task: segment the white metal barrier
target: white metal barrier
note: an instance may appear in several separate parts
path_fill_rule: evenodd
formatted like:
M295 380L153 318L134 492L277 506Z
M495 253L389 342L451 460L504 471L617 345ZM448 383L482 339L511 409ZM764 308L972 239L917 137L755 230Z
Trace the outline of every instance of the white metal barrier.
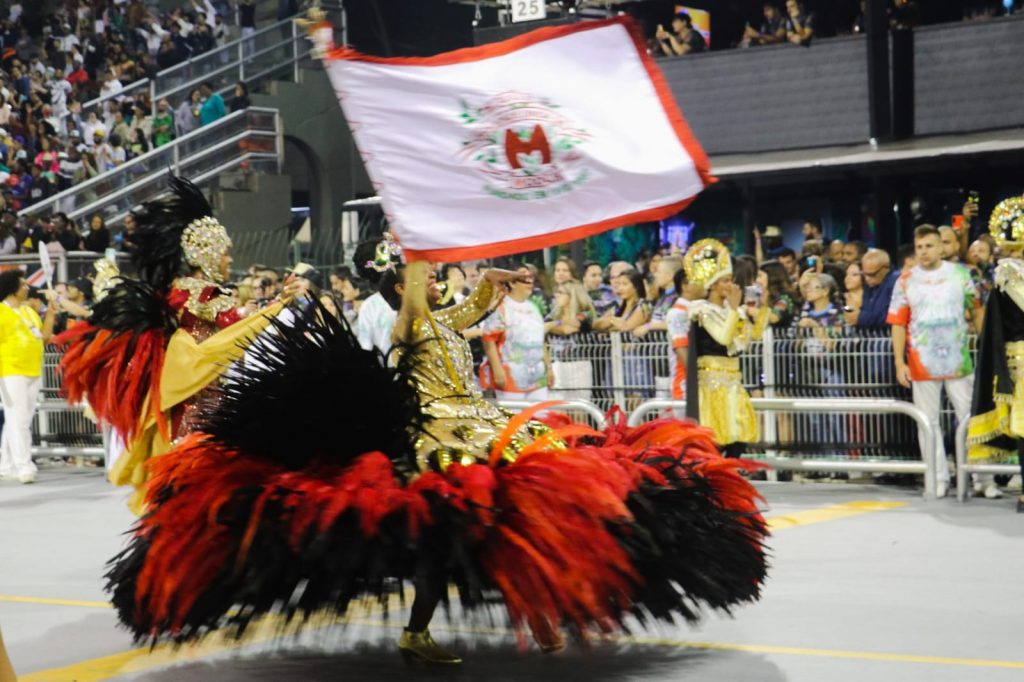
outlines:
M767 412L816 413L843 412L865 414L899 413L912 418L926 435L930 446L921 445L921 461L859 460L827 461L829 460L768 457L765 461L778 469L824 471L860 471L890 473L924 473L926 498L934 499L937 484L935 456L939 435L934 425L924 412L911 403L895 400L853 399L821 399L753 398L751 401L755 411ZM628 422L632 427L641 424L647 415L667 409L685 411L686 401L651 400L643 403L630 413Z
M597 406L590 402L581 400L567 400L551 407L552 410L570 412L574 411L586 413L593 421L597 429L604 429L606 425L605 415ZM523 410L538 403L522 400L498 400L494 403L500 407L512 410Z

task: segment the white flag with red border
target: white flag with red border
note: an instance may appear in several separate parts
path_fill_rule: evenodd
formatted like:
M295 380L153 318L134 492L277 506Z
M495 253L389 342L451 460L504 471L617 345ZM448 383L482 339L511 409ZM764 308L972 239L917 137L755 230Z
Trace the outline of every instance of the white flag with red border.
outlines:
M628 17L539 30L509 40L425 58L378 58L343 49L331 51L324 62L392 230L409 258L451 261L499 256L560 244L623 225L665 218L682 210L712 180L707 157L689 129L658 67L647 53L639 28Z

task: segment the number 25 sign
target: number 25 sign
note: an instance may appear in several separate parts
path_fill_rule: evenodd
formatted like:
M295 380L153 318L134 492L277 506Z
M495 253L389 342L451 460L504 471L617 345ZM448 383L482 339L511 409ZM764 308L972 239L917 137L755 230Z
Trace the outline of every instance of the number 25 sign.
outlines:
M546 13L545 0L511 0L511 19L513 23L543 19L546 17Z

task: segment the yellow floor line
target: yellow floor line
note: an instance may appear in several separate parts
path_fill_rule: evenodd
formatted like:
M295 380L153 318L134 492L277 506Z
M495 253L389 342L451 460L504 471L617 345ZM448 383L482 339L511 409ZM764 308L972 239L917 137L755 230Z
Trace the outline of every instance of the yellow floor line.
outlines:
M210 639L200 644L178 648L162 645L153 649L141 648L80 662L66 667L46 670L20 676L20 682L101 682L117 676L205 658L215 654L270 640L280 636L280 619L267 619L241 641L230 639ZM904 502L856 501L766 518L772 531L818 523L905 506ZM995 667L1024 667L1024 663L1001 661L950 663L954 661L975 661L975 659L951 659L851 652L838 652L834 657L913 662L924 662ZM820 650L692 642L679 642L673 645L709 649L713 648L813 656L829 656L826 650ZM111 608L107 603L22 597L0 597L0 601L106 608ZM367 621L355 616L342 621L353 624L401 627L382 621ZM303 629L324 627L340 621L325 619L308 622ZM670 647L669 640L642 641L636 638L621 640ZM438 625L434 629L448 631L485 632L477 630ZM488 630L486 634L508 634L508 630Z
M169 644L163 644L151 649L147 647L138 648L79 662L66 666L20 675L18 682L100 682L119 676L205 659L214 655L269 641L276 640L301 632L332 626L346 621L332 614L316 614L303 624L286 625L283 617L266 617L251 626L244 637L239 640L220 634L211 635L200 643L176 647ZM384 611L380 605L352 605L361 617Z
M70 600L35 597L31 597L8 595L0 595L0 602L18 603L44 605L64 606L90 608L103 609L112 609L111 603L100 601Z
M801 511L783 515L774 515L766 517L770 530L774 532L794 527L810 525L864 514L873 512L889 510L906 506L906 502L860 501L853 501L845 503Z
M602 641L662 647L733 651L755 653L848 659L923 664L1015 669L1024 669L1024 661L1015 661L906 654L766 645L729 643L651 638L632 636L610 636ZM514 633L509 629L437 624L431 626L431 631L487 635L502 635L511 637ZM345 622L354 625L399 629L401 624L364 618L353 618Z

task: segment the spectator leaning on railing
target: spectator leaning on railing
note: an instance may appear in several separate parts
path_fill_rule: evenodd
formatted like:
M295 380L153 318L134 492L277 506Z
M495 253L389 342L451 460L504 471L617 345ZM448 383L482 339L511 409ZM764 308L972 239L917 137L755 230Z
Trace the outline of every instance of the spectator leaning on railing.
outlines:
M861 275L864 282L861 307L858 313L846 319L860 330L875 330L887 328L887 320L892 293L900 273L892 270L890 255L882 249L868 249L861 261Z
M745 26L741 47L745 47L783 43L786 39L786 20L775 1L765 1L763 5L763 21L758 29L753 28L748 22Z
M208 125L222 118L226 115L225 106L223 99L210 82L204 82L200 87L200 92L204 100L200 110L200 126Z
M616 299L612 288L603 282L603 268L599 262L589 262L584 265L583 284L590 297L598 317L602 316L616 305Z
M787 0L786 7L788 16L786 22L786 40L795 45L810 46L815 30L815 15L811 12L807 12L802 0Z
M701 34L693 28L692 19L688 13L681 11L674 16L671 23L671 32L665 30L663 26L659 24L655 33L655 37L662 54L669 56L674 56L704 52L707 48L707 44Z
M481 386L495 389L498 399L541 401L548 397L548 388L555 386L550 356L545 341L545 325L543 317L534 303L530 300L534 276L527 266L517 270L524 278L510 284L510 290L492 314L481 324L487 361L486 367L481 367Z

